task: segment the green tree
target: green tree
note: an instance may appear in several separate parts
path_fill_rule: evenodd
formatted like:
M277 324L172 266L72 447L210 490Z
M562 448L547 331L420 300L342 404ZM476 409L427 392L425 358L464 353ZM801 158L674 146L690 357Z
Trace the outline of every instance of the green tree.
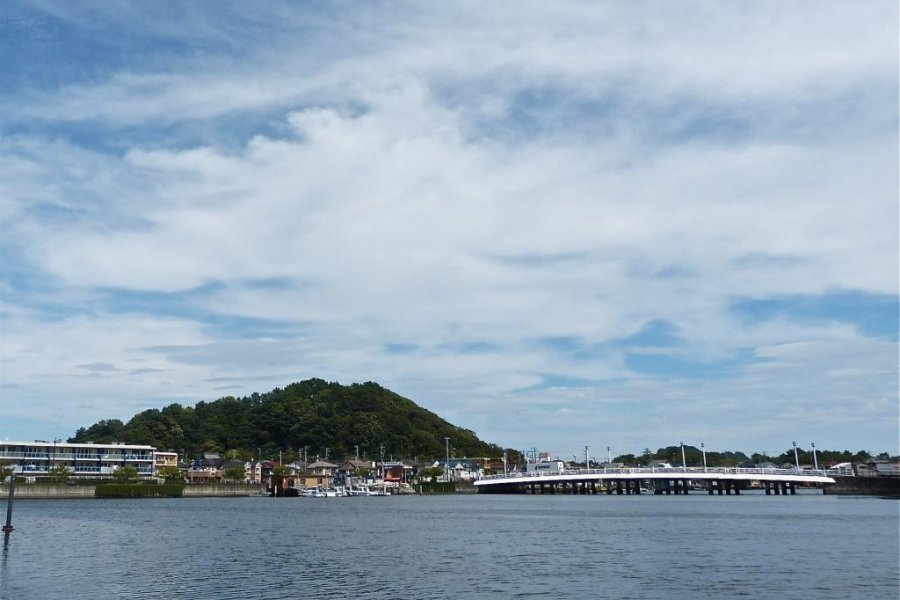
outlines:
M50 468L48 473L50 480L54 483L62 483L66 481L73 471L68 466L61 464L57 464Z
M272 474L278 476L286 476L291 474L291 468L285 465L280 465L272 469ZM243 476L243 468L242 470L242 478Z
M14 464L7 462L0 462L0 483L5 482L7 478L11 477L14 471Z
M224 472L224 477L226 480L237 481L244 481L246 474L244 467L238 465L226 468ZM279 467L274 470L277 470L286 467Z
M438 476L442 475L444 471L442 467L426 467L418 470L418 477L423 480L428 479L431 483L435 482Z
M164 479L168 483L178 483L184 481L184 475L176 466L167 466L159 469L158 475Z
M134 483L138 478L139 473L136 468L128 466L121 467L116 470L113 475L115 480L120 483Z

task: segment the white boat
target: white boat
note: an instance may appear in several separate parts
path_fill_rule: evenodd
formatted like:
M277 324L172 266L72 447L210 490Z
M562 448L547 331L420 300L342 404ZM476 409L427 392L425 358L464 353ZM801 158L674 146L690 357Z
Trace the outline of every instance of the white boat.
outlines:
M317 498L322 497L339 497L345 495L341 489L317 487L315 488L309 488L303 491L302 496L305 497L313 497Z
M347 488L346 494L349 496L389 496L390 492L383 488L379 489L374 489L365 484L359 484L354 487Z

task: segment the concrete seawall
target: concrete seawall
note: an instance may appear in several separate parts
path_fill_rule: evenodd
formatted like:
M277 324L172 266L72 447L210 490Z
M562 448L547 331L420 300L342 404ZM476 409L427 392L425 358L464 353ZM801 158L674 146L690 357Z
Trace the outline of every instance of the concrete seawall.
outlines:
M15 499L82 499L95 497L95 486L78 486L35 484L17 484L15 490ZM185 485L183 497L245 497L254 495L264 491L262 487L257 485ZM0 499L8 498L8 486L3 484L0 488Z
M36 484L16 484L14 499L35 498L58 499L73 498L94 498L94 486L74 486L58 485ZM0 487L0 498L8 498L9 488L6 484Z
M871 495L895 497L900 498L900 477L851 477L835 476L835 485L824 487L824 493L830 495Z
M258 494L265 491L260 485L216 484L209 485L202 484L200 485L189 485L184 487L183 497L244 497Z

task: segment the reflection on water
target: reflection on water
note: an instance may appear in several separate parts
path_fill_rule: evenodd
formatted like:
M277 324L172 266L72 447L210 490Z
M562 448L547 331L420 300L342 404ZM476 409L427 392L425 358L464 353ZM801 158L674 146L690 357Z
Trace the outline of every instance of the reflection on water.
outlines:
M16 534L5 538L0 576L0 598L202 598L229 599L307 597L399 598L516 597L538 594L556 598L613 596L617 598L718 598L731 595L764 596L771 592L778 598L896 598L898 583L898 514L896 501L814 495L775 497L749 494L738 497L602 496L465 496L313 499L228 498L224 499L67 500L17 502Z

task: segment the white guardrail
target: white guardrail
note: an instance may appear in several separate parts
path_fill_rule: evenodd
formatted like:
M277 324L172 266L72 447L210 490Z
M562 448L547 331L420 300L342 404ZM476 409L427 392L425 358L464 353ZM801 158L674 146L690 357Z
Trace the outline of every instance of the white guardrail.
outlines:
M627 468L605 469L584 469L566 470L559 472L519 472L521 471L486 476L481 480L504 479L512 479L536 477L583 475L670 474L701 474L762 475L779 475L840 476L854 476L852 470L840 469L806 469L758 468L692 467L673 467L671 468Z

